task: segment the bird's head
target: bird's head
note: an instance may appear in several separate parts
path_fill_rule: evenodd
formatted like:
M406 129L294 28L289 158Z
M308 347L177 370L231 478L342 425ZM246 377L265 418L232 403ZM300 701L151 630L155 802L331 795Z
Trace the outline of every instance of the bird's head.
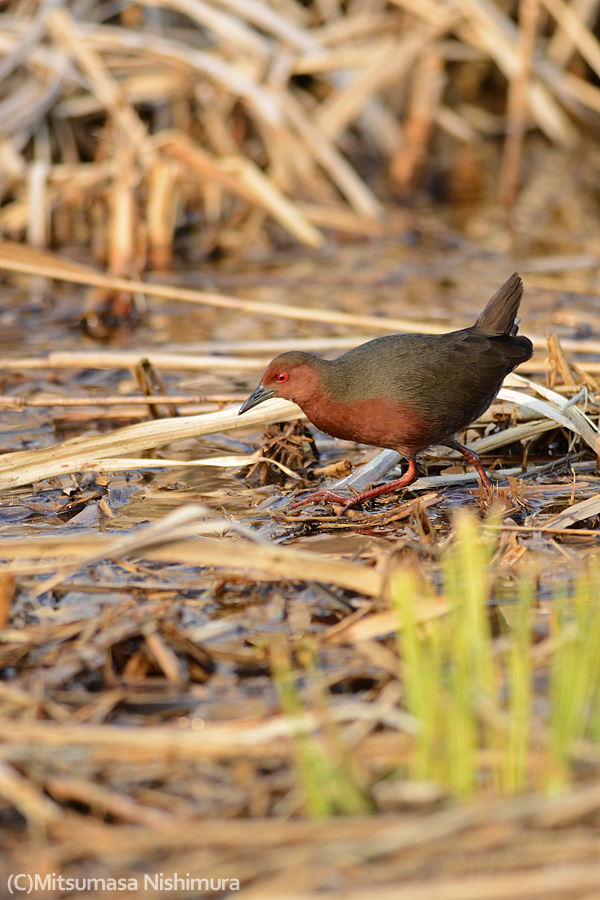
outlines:
M297 351L292 351L278 356L271 361L264 373L260 383L239 409L240 415L264 401L273 397L277 397L301 404L321 388L321 382L316 366L324 362L311 354Z

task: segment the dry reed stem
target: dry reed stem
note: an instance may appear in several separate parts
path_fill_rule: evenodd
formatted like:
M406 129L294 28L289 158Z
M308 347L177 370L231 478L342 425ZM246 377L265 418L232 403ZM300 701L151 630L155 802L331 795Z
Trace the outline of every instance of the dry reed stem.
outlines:
M541 0L559 25L561 29L598 77L600 77L600 44L591 29L585 25L580 16L562 0Z
M48 793L58 802L67 803L72 802L84 804L105 815L126 822L152 828L156 828L173 823L177 815L158 809L149 808L118 791L82 778L69 777L64 775L48 775L44 780L44 786Z
M25 818L32 826L46 825L61 818L62 814L60 807L51 800L39 793L32 783L20 775L12 766L0 760L0 796L11 803Z
M325 558L319 554L273 545L262 545L258 551L255 543L226 541L220 539L200 538L196 540L175 541L163 547L153 547L131 551L134 557L169 564L180 564L210 569L215 567L224 574L242 574L246 578L262 582L313 582L336 586L372 597L379 597L385 584L381 572L359 565ZM48 588L62 583L92 559L126 559L128 554L124 551L118 553L114 543L97 534L93 539L70 538L67 545L64 539L56 540L52 538L36 539L32 542L9 539L3 541L1 557L11 562L11 570L20 575L52 573L43 583ZM43 554L46 558L43 565L38 564L36 554ZM70 569L63 568L68 558Z
M331 139L336 139L343 131L359 114L371 96L389 84L402 81L416 63L420 55L427 50L432 41L441 36L450 26L455 16L450 16L435 28L419 28L398 39L392 39L380 45L378 55L369 64L357 70L355 74L321 103L314 118L315 123L322 133Z
M564 531L577 522L590 518L594 518L600 514L600 496L593 496L570 506L546 520L541 527L540 530L544 532L556 532L557 529Z
M34 252L18 244L7 242L0 244L0 269L32 275L40 275L79 284L179 301L225 309L240 310L255 314L334 324L368 327L388 331L414 331L437 330L422 323L406 320L340 313L334 310L312 309L243 299L166 285L159 285L131 279L115 277L98 272L90 268L57 260L50 254ZM545 346L546 342L540 338L540 346Z
M0 359L0 369L33 370L51 368L61 369L93 367L98 368L132 368L139 363L140 359L147 358L158 368L177 369L184 371L196 371L200 369L207 369L217 371L263 371L270 359L265 358L227 357L216 354L212 356L196 356L181 354L156 352L150 348L141 348L141 351L95 351L79 353L75 352L56 352L40 358Z
M383 215L383 207L373 194L356 174L350 164L346 161L322 132L304 114L299 103L292 95L287 95L284 104L286 117L316 160L323 168L357 213L372 219L376 219Z
M146 144L147 140L146 129L136 113L125 101L121 90L94 49L83 40L82 31L66 9L55 9L48 15L47 22L50 33L59 43L63 43L76 60L88 78L95 95L112 116L140 154L147 152Z
M276 186L252 161L240 156L212 159L208 153L192 143L184 134L168 132L162 134L155 145L168 155L185 164L188 169L198 172L202 179L215 180L243 199L260 207L268 212L303 243L314 248L323 247L324 237L284 195Z
M474 45L492 56L503 73L509 81L519 77L521 70L517 37L518 29L499 7L487 0L465 0L461 8L473 31ZM568 147L572 147L576 142L576 132L570 121L558 105L545 84L534 78L529 83L527 89L528 108L533 118L549 138ZM460 34L469 42L468 32Z
M512 378L523 385L540 394L555 406L554 410L547 408L547 404L543 403L544 414L548 416L573 431L577 432L593 451L596 455L600 455L600 435L598 429L582 409L575 405L574 401L579 400L579 396L568 400L556 392L545 386L513 374ZM585 403L586 395L585 387L579 394ZM537 408L537 402L533 402Z
M0 408L9 409L41 408L50 407L88 407L92 408L116 406L148 406L166 404L189 405L214 404L218 405L241 402L246 399L246 395L236 394L204 395L185 395L171 394L159 395L135 396L119 395L100 397L95 396L83 397L66 397L58 395L49 395L27 398L4 396L0 395Z
M190 416L157 420L131 425L110 434L76 437L50 448L5 454L0 457L0 488L26 484L71 471L77 471L77 464L96 464L104 457L112 457L116 454L143 450L189 437L242 427L263 426L274 421L287 421L304 417L298 407L284 400L273 400L267 408L250 410L241 421L238 415L238 408L200 416Z
M435 44L415 62L416 69L414 82L408 101L407 108L404 143L393 158L390 171L391 177L402 193L406 193L411 189L413 180L424 164L426 151L432 132L434 122L437 118L444 82L442 60Z
M176 467L181 468L207 467L224 468L242 468L258 464L271 465L283 472L291 479L298 481L301 477L279 461L256 454L181 460L161 457L160 459L128 458L130 457L93 459L83 460L79 465L78 472L86 472L109 473L119 471L165 469Z
M509 17L502 12L500 8L489 0L466 0L459 8L465 23L456 25L456 33L466 44L494 60L509 82L519 75L520 68L518 50L518 30ZM576 131L547 88L540 80L533 79L528 88L528 109L539 126L550 139L566 146L573 146L576 141ZM432 25L436 23L440 14L440 5L434 2L424 3L419 0L391 0L396 4Z

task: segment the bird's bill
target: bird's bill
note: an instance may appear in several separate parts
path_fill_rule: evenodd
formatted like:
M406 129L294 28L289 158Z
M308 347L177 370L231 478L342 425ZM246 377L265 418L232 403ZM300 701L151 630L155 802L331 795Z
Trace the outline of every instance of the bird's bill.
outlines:
M271 399L274 395L274 390L265 388L261 382L239 409L238 415L242 414L266 400Z

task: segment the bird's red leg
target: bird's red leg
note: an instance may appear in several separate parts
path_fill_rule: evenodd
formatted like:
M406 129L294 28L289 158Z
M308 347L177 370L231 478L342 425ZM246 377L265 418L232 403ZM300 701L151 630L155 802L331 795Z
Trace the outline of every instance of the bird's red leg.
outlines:
M462 445L455 440L453 443L448 445L460 452L477 471L487 492L491 497L492 491L492 486L480 460L476 452Z
M401 478L360 493L351 498L341 496L330 490L324 490L314 493L290 506L291 510L323 500L327 500L342 504L342 509L338 512L339 516L349 509L365 501L408 486L417 479L418 475L415 459L408 459L408 470Z

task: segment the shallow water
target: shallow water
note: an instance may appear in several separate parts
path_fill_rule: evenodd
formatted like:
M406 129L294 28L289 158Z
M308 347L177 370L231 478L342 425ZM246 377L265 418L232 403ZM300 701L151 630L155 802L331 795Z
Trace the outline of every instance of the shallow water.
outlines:
M405 216L392 214L384 237L362 243L332 244L319 254L298 251L245 260L226 259L172 275L172 282L279 304L401 318L446 331L472 323L495 288L516 267L522 271L526 287L522 308L522 333L598 336L593 298L528 289L527 271L543 270L543 258L516 262L505 253L471 243L439 220L434 231L424 225L409 227ZM244 366L244 350L265 360L282 348L315 345L321 354L331 356L375 334L358 328L251 314L151 299L134 325L120 323L103 343L85 333L81 323L92 302L92 294L77 288L36 279L2 286L0 346L4 361L1 372L3 396L25 400L45 395L87 398L138 393L135 377L128 368L50 367L26 362L56 350L93 352L100 349L238 354L239 370L161 371L166 392L179 395L222 394L245 397L259 381L259 371ZM248 487L241 471L183 467L179 469L99 475L62 476L27 488L4 492L0 499L0 535L59 534L87 531L123 532L160 518L187 502L201 503L239 519L271 539L338 556L373 561L391 545L416 547L427 565L435 559L413 517L395 521L379 521L399 498L384 497L364 513L355 512L344 521L333 520L331 508L302 512L300 522L284 515L288 500L299 490L310 490L310 483ZM146 417L146 407L50 407L0 410L3 451L45 447L76 435L111 430ZM576 501L593 495L600 484L592 466L579 475L573 492L566 437L557 429L528 446L529 466L557 461L556 475L524 480L524 502L515 503L504 489L506 522L534 525ZM597 547L594 535L566 535L548 540L533 531L519 535L518 541L543 559L544 578L550 581ZM179 442L168 448L168 456L184 459L249 452L258 447L262 436L241 424L238 431ZM480 510L476 481L442 489L439 501L426 512L435 543L443 542L449 531L454 510L466 506ZM354 465L372 456L373 450L317 435L321 467L347 457ZM430 475L466 469L437 460L435 450L425 456L421 469ZM506 464L520 463L519 446L510 448L517 456L491 455ZM536 352L538 379L545 380L544 352ZM469 439L483 432L470 429ZM10 358L23 361L11 367Z

